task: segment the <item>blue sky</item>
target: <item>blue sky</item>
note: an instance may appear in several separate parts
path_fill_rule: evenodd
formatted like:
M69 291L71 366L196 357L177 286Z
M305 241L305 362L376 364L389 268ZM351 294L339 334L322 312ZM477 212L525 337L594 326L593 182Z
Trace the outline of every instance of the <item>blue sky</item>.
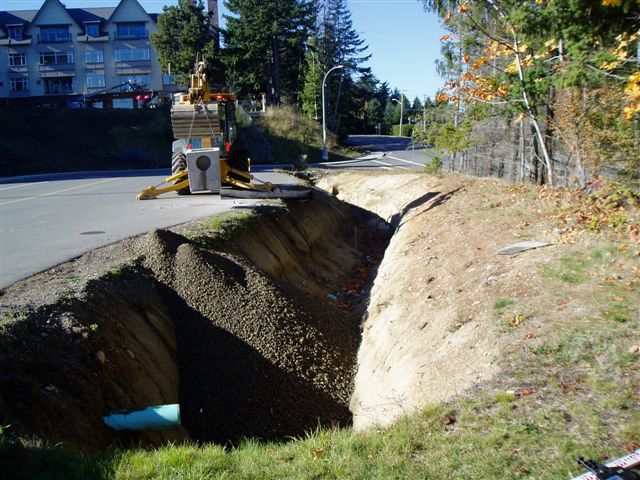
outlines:
M369 45L369 51L372 55L368 65L379 80L388 82L391 87L406 91L404 95L412 99L416 96L430 95L433 100L436 91L443 82L437 75L434 62L438 58L440 45L439 38L444 34L435 15L425 13L420 2L416 0L347 0L351 11L354 28ZM42 4L43 0L0 0L0 10L38 9ZM64 4L71 8L115 6L118 0L63 0ZM177 3L167 0L138 0L148 12L161 12L163 6ZM221 14L225 12L219 0Z

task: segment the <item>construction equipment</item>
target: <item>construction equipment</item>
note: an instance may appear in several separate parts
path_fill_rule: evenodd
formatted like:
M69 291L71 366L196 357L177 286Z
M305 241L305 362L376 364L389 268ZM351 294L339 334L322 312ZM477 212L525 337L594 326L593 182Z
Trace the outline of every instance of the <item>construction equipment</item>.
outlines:
M578 457L577 462L588 470L588 472L574 478L571 480L636 480L640 479L640 468L640 449L636 449L634 452L619 458L610 461L605 464L601 464L592 460L586 460L582 457Z
M181 195L199 192L208 192L219 193L224 197L253 199L260 198L276 198L303 199L311 197L311 190L294 186L276 186L268 182L260 184L251 182L254 178L250 171L250 161L244 141L238 134L238 126L246 126L253 120L237 103L235 95L223 92L213 87L207 80L205 60L198 58L194 68L194 73L190 75L190 87L187 93L174 94L171 113L171 122L175 140L172 147L171 175L160 186L151 186L138 193L138 200L152 199L166 192L174 191Z

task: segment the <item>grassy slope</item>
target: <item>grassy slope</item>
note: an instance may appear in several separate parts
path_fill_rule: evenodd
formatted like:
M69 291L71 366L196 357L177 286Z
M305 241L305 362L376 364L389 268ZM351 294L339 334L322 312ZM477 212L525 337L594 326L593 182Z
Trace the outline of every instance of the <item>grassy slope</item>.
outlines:
M263 159L259 163L266 163L270 161L277 163L294 163L302 154L307 155L307 163L321 162L322 142L322 129L320 123L306 118L296 110L290 107L270 107L265 116L256 121L258 131L251 134L250 142L257 147L258 153L261 157L271 155L271 160ZM355 152L338 145L334 136L328 131L328 147L330 160L342 160L359 156ZM265 141L270 144L270 151L265 151Z
M0 143L2 147L0 158L0 171L2 176L86 170L168 167L170 161L171 137L169 114L167 110L102 110L34 109L23 108L19 109L0 109Z
M506 366L507 383L527 388L497 388L445 405L434 405L391 426L359 435L348 430L313 431L306 438L280 444L248 441L232 451L214 445L166 447L153 451L129 450L93 455L70 454L57 447L44 448L35 441L11 438L9 434L0 435L0 470L10 478L232 478L236 479L303 478L493 479L514 478L556 479L569 478L580 471L575 462L577 455L599 459L622 455L626 450L639 447L640 421L638 414L638 355L631 347L638 342L640 315L640 250L637 240L624 235L598 236L583 232L588 241L578 241L561 257L537 265L548 285L537 303L517 298L504 298L494 304L496 322L503 326L501 335L510 335L522 339L504 358L496 359ZM499 216L501 207L491 209ZM559 213L551 207L549 215Z

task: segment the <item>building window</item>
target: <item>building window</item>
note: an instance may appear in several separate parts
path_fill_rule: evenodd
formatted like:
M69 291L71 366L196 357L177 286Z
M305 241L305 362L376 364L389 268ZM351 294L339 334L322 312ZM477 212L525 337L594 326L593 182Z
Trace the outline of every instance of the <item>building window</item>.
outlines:
M100 36L99 35L99 24L97 23L86 23L85 26L85 32L87 36L96 37Z
M89 88L104 88L105 86L105 76L102 74L87 74L86 81L86 86Z
M117 39L143 39L147 38L147 32L145 28L145 23L141 22L137 23L121 23L117 24Z
M68 26L52 26L48 27L40 27L40 40L43 42L53 42L70 41L71 37Z
M26 78L12 78L10 81L11 87L11 91L14 92L21 92L28 91L29 89L28 79Z
M45 94L64 94L73 93L73 77L62 77L60 78L49 78L45 79Z
M26 53L22 52L23 53L9 53L9 66L16 67L22 66L26 66L27 64L27 58Z
M23 39L22 30L23 32L23 27L21 26L9 26L8 29L8 35L10 39L14 40L18 40L18 41Z
M117 62L126 61L135 61L150 60L150 52L149 48L127 48L123 49L115 49L115 59Z
M149 88L149 75L131 75L129 76L120 76L121 83L128 83L127 85L123 85L121 88L122 91L135 91Z
M104 54L103 50L86 50L85 55L85 63L103 63L104 61Z
M39 52L39 61L40 65L59 65L74 64L74 56L72 51L65 52Z

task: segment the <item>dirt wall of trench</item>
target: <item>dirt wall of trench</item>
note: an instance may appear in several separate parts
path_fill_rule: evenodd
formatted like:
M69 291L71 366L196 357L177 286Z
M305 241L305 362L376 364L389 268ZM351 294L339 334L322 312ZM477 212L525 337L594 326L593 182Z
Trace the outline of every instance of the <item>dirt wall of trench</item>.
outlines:
M427 405L450 400L457 396L489 384L500 374L498 361L509 347L497 318L496 303L500 299L517 298L524 302L535 292L537 260L552 248L528 252L514 257L496 254L500 248L524 240L558 241L550 232L547 220L541 221L531 206L532 200L522 193L515 195L507 184L487 179L476 179L455 175L431 176L420 173L398 173L350 172L327 176L318 185L342 200L372 211L394 226L394 235L385 253L372 289L359 352L354 391L351 402L354 429L361 430L377 425L388 425L402 415L417 411ZM494 213L498 200L501 204L502 217Z

